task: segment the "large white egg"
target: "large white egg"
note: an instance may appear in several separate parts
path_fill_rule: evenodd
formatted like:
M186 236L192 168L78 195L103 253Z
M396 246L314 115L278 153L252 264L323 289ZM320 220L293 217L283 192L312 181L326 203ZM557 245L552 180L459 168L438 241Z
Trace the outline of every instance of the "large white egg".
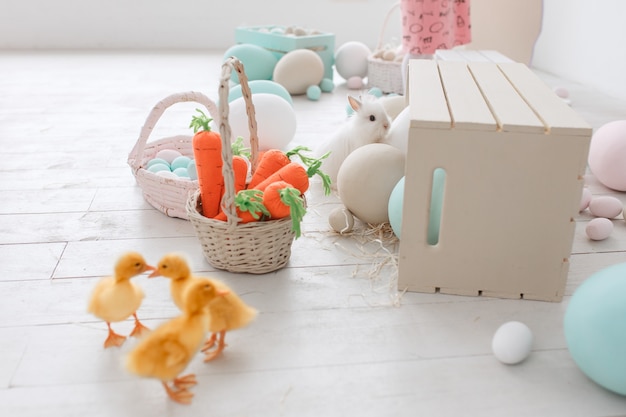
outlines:
M382 104L386 111L388 115L392 120L392 121L396 119L401 112L407 108L407 98L403 96L399 95L387 95L379 98L380 103Z
M405 154L407 153L408 141L410 125L410 107L406 106L393 120L387 136L383 141L383 142L397 148Z
M275 66L273 74L273 80L283 86L290 94L295 95L306 94L308 87L312 85L319 85L324 77L324 64L320 56L316 53L308 49L297 49L289 52L282 57Z
M531 351L533 340L533 335L530 329L523 323L516 321L510 321L500 326L495 333L492 342L492 351L494 355L500 362L511 365L520 363L528 357Z
M259 146L259 150L278 149L284 150L294 137L297 125L295 112L293 108L286 100L275 94L260 93L252 94L252 101L255 108ZM250 134L248 124L248 118L244 99L241 97L230 102L229 124L232 131L232 140L234 140L239 136L243 137L245 146L249 147L250 141Z
M404 175L405 154L389 144L375 143L359 147L347 156L339 169L337 179L337 185L340 199L349 211L353 213L355 217L366 223L373 224L381 224L389 221L388 210L388 203L392 191L398 182Z
M368 68L368 58L371 54L371 51L368 46L361 42L355 41L351 41L343 44L336 50L334 58L335 58L335 67L339 75L347 80L354 76L363 78L367 76Z
M223 57L224 61L229 57L233 56L238 58L242 63L244 67L244 72L249 80L267 80L271 79L275 67L277 63L277 59L275 55L268 50L257 45L244 43L232 46L225 52ZM231 80L236 83L240 82L237 75L234 70L231 76Z

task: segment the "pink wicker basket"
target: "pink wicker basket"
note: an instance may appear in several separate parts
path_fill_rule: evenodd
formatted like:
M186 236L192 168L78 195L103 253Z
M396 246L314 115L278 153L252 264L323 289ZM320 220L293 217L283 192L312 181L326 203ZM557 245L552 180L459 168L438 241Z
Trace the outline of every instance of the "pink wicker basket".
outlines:
M206 108L213 119L218 120L218 113L216 104L202 93L192 91L174 94L165 98L155 105L149 114L141 130L140 135L128 158L128 162L146 201L154 207L168 216L184 219L188 219L186 208L188 196L199 188L197 180L165 178L145 169L146 165L160 150L167 149L178 150L182 155L193 158L192 135L181 135L164 138L147 143L149 137L158 121L166 109L177 103L188 102L197 102Z

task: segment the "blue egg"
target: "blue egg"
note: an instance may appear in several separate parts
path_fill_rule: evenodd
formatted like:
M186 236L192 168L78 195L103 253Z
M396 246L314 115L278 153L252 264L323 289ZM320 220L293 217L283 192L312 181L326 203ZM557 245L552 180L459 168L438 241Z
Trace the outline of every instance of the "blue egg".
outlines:
M175 169L174 168L173 173L179 177L189 178L189 176L187 168L183 167L179 167Z
M331 92L333 91L335 86L333 80L329 78L323 78L320 84L320 87L322 92Z
M155 164L159 164L160 163L169 166L169 163L165 160L161 158L153 158L146 164L146 168L148 168Z
M171 171L170 168L171 167L167 164L161 163L156 163L147 168L148 171L155 173L162 171Z
M428 244L433 245L438 244L444 195L446 171L441 168L436 168L433 173L433 184L431 192L431 204L429 214L429 218L428 229L426 235ZM405 177L402 177L393 189L388 202L388 215L390 224L395 235L400 239L402 226L403 204Z
M377 87L372 87L368 92L368 94L372 95L379 98L383 96L383 93L381 89Z
M404 189L405 177L402 177L394 187L390 195L388 206L388 215L389 221L393 231L399 239L401 234L402 216L402 212Z
M270 80L253 80L248 83L252 94L259 93L264 93L277 95L283 98L291 105L293 105L292 97L285 87L278 83ZM236 99L242 97L241 85L238 84L232 87L229 92L228 101L231 102Z
M321 92L322 92L321 88L317 85L312 85L307 88L306 94L308 99L314 101L318 101L321 96Z
M172 171L174 171L178 168L185 168L186 171L188 165L191 160L192 159L186 156L180 156L176 158L175 158L170 165Z
M191 160L188 165L187 168L188 175L191 180L197 180L198 176L197 175L197 171L196 164L195 160Z
M626 262L604 268L587 278L575 291L568 304L564 319L564 331L569 352L577 365L589 378L604 388L622 395L626 395L626 303L623 298L626 293Z
M256 80L271 80L273 75L274 69L278 60L275 55L266 49L256 45L243 43L232 46L225 53L223 58L224 62L228 57L235 56L243 63L245 73L249 81ZM240 83L235 71L232 72L231 80L236 83Z

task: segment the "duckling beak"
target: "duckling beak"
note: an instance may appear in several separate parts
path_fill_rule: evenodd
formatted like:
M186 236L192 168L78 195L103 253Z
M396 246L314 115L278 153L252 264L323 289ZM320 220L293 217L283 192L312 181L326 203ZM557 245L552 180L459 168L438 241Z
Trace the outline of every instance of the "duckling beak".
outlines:
M216 293L217 296L225 296L230 294L230 291L226 290L217 290Z
M152 273L148 275L148 278L154 278L160 276L161 276L157 268L153 267L152 266L150 270L153 271Z

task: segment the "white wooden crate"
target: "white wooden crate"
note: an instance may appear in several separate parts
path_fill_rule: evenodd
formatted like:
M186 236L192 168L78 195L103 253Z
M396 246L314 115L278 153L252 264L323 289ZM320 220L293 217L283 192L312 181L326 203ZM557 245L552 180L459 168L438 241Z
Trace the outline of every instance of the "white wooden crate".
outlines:
M525 65L513 62L479 62L412 60L410 64L408 93L411 119L408 148L399 263L399 289L413 291L560 301L563 295L574 233L574 219L578 210L592 129ZM429 244L427 237L434 170L442 167L446 173L437 244Z

